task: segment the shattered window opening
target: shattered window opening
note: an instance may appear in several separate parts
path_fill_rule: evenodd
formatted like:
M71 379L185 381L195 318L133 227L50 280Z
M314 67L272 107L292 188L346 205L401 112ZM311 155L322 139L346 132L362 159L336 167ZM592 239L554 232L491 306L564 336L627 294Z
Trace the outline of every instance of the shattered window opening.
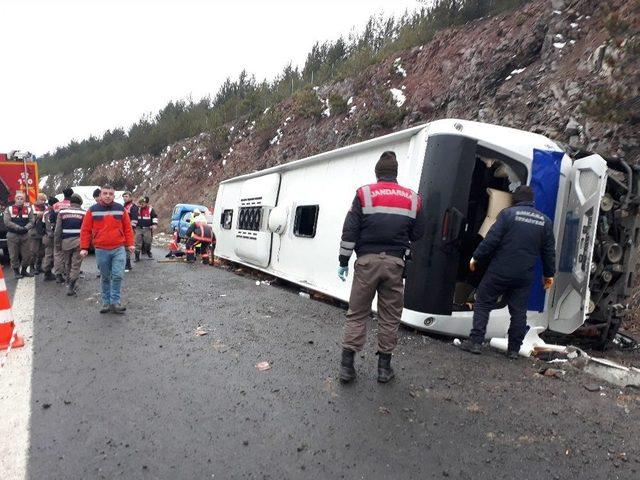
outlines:
M301 237L311 238L315 237L319 209L319 205L307 205L303 206L297 206L296 211L294 225L294 235Z

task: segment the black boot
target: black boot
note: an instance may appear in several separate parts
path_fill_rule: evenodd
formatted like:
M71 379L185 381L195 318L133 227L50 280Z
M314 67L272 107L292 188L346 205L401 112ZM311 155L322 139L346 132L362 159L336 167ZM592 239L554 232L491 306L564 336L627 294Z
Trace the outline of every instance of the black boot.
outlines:
M149 259L152 259L153 257L153 255L151 250L150 247L147 251L147 255Z
M128 271L132 270L132 267L130 259L127 259L126 262L125 270Z
M52 281L56 279L55 275L50 271L45 271L44 274L44 281Z
M459 346L459 348L465 351L478 355L482 353L482 345L469 339L465 339Z
M21 273L22 276L25 277L32 277L35 275L32 273L28 272L27 267L23 267Z
M60 284L65 283L65 280L63 275L61 274L55 274L56 282Z
M67 285L67 294L68 296L72 296L76 295L76 281L74 280L75 281L70 281Z
M377 381L381 383L386 383L393 379L395 375L393 370L391 367L391 353L378 353L378 376Z
M340 367L339 376L340 381L344 383L348 383L355 379L356 375L354 366L354 362L355 352L347 349L343 349L342 354Z
M31 267L30 270L33 274L37 276L38 275L41 273L42 273L40 266L36 264L36 265Z
M135 253L135 260L133 261L138 262L140 261L140 253L141 252L137 251Z
M23 278L23 277L20 272L20 269L18 268L14 268L13 271L14 271L14 275L16 279L20 279Z

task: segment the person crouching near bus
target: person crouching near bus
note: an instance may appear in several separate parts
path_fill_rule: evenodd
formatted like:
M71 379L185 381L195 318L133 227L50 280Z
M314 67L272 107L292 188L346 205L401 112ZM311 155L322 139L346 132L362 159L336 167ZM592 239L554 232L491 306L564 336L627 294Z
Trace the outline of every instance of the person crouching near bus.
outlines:
M89 247L92 242L95 249L96 261L101 274L102 302L100 313L107 313L124 314L126 308L121 303L121 285L124 274L126 259L125 248L134 251L134 240L129 215L121 204L114 202L115 191L112 185L106 185L101 188L99 202L88 209L82 223L80 238L80 254L83 258L87 256Z
M469 268L472 272L476 270L478 264L488 266L475 294L476 300L474 307L473 326L470 332L470 339L463 341L459 348L480 355L491 310L496 307L499 296L506 300L511 318L508 333L507 358L517 359L524 338L528 330L527 323L527 306L535 274L535 266L538 259L542 258L543 285L546 290L554 284L555 266L555 240L553 232L553 222L545 215L534 207L534 192L530 186L519 186L513 194L514 206L502 210L484 239L475 250L469 264Z
M201 215L196 218L195 222L190 225L186 233L186 259L188 263L193 263L196 259L196 246L200 246L201 258L203 264L211 264L213 260L213 253L215 248L216 240L212 226L208 224L205 215Z
M42 265L45 253L45 247L43 243L43 239L45 235L45 231L46 227L44 221L44 216L48 208L47 202L48 198L46 194L40 192L37 197L36 202L32 205L32 209L34 218L34 227L29 231L29 235L31 242L31 261L30 270L32 274L39 275L42 271Z
M403 277L405 262L404 258L410 247L410 243L416 241L424 234L425 223L419 194L397 183L398 163L394 152L388 151L382 154L375 167L377 183L360 187L357 191L344 223L340 247L338 275L343 282L347 280L349 259L354 250L357 256L342 345L343 346L339 378L344 384L355 379L354 354L362 350L366 339L366 323L370 315L372 302L377 292L378 298L378 382L385 383L395 377L390 360L397 343L397 334L404 303L404 290Z
M54 243L56 247L61 253L63 275L66 281L68 296L76 295L76 283L80 274L80 270L83 258L80 254L80 231L86 211L81 208L82 203L82 199L78 194L73 194L70 198L70 205L58 212L54 232Z
M137 214L137 222L135 228L135 262L139 262L141 253L146 253L149 258L153 258L151 250L154 230L157 228L158 222L157 214L151 205L149 205L149 197L144 196L139 198Z
M24 277L34 277L33 273L29 273L27 270L31 262L31 240L28 233L34 225L33 211L25 204L25 194L19 191L15 193L14 200L14 204L7 207L4 213L4 221L7 232L6 238L8 247L11 265L16 279Z
M48 207L43 217L45 228L45 233L42 240L44 248L44 256L42 266L45 281L52 281L56 279L55 274L56 273L54 259L54 236L55 224L52 220L53 206L58 200L54 197L48 197Z

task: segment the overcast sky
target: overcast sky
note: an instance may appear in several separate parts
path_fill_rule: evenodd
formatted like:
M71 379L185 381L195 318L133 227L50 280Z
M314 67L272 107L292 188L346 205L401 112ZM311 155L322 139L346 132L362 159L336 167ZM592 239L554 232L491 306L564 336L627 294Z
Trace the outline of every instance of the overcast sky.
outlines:
M121 126L127 128L145 113L156 112L171 100L191 97L195 100L207 95L213 96L224 79L246 69L258 78L273 79L290 60L301 66L314 42L334 39L364 25L371 14L400 15L407 9L413 10L421 6L424 0L208 0L0 0L0 17L2 24L0 91L0 153L19 148L41 155L74 139L81 140L91 134L100 135L107 129Z

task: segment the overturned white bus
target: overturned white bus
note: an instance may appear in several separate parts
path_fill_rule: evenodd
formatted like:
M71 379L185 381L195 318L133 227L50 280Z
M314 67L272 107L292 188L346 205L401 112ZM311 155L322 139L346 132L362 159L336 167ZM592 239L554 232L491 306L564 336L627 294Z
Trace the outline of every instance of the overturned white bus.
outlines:
M468 335L471 325L474 292L483 272L469 273L468 263L472 253L501 209L510 204L510 193L520 184L532 185L536 193L536 206L553 220L558 252L556 284L547 293L536 282L530 295L528 324L561 333L571 333L585 324L604 341L613 337L627 313L638 237L638 171L619 160L607 161L595 154L573 160L552 141L540 135L499 126L453 119L445 119L221 182L214 210L217 256L270 273L304 287L347 301L351 282L341 282L335 274L343 220L358 186L375 182L374 166L382 151L395 150L399 164L398 182L422 193L427 221L427 235L413 245L405 285L405 306L402 322L418 329L454 336ZM506 307L492 313L486 337L504 337L510 320Z

